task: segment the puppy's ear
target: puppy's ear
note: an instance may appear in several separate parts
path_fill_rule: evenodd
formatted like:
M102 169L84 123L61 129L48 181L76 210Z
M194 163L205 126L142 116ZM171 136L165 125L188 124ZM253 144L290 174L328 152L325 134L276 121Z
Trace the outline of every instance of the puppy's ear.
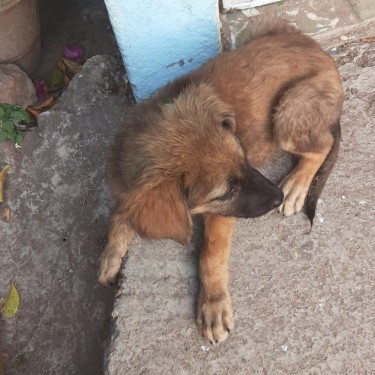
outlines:
M142 236L151 239L160 239L167 238L175 240L183 244L187 243L191 240L192 234L192 221L182 189L177 181L167 180L158 185L145 188L135 194L131 199L130 207L128 207L128 217L133 228Z

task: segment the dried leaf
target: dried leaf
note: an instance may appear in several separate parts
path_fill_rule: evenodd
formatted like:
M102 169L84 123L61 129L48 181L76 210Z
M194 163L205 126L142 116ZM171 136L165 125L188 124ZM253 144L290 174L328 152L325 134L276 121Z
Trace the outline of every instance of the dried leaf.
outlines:
M0 175L0 203L2 203L4 198L4 186L8 171L9 171L10 167L10 166L7 165L1 170Z
M12 283L10 292L9 293L6 299L2 310L5 316L8 318L12 317L17 313L19 305L19 295L14 283Z
M65 86L68 86L70 82L70 80L68 76L66 75L65 74L64 81Z
M360 41L364 43L371 43L375 41L375 37L364 37L366 38L361 38Z
M57 68L61 70L64 73L66 73L66 65L65 65L63 60L61 57L57 62Z
M11 213L10 208L5 208L3 217L5 222L8 223L10 222L10 215Z
M37 118L40 112L37 110L32 109L34 108L28 108L27 110L36 118Z
M50 108L56 103L55 99L52 95L50 96L41 102L33 106L27 108L27 111L32 114L36 119L42 111L46 109Z
M55 68L53 72L52 73L50 81L50 87L53 89L58 89L63 87L64 79L64 72L58 68Z
M78 73L81 69L82 67L78 62L70 60L64 57L61 58L61 59L65 65L67 70L73 74L74 74Z
M55 100L53 96L51 96L47 98L42 102L32 107L32 108L37 110L41 110L45 108L49 108L49 107L53 106Z

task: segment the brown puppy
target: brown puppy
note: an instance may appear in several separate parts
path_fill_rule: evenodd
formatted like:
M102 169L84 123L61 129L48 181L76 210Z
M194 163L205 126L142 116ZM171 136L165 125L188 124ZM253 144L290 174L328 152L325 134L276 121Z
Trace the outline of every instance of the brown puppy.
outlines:
M276 207L287 216L302 209L305 202L308 216L312 223L317 200L337 156L340 136L339 120L343 99L340 77L334 62L313 40L303 35L280 19L258 20L248 31L246 43L237 49L223 54L207 63L198 70L175 81L158 92L154 97L132 109L115 142L108 168L108 182L120 204L112 218L108 244L102 256L99 281L107 285L115 280L123 258L135 233L152 239L171 238L183 243L190 241L192 234L192 215L202 214L205 222L205 240L199 266L201 286L199 294L197 321L205 338L212 342L224 341L233 325L232 307L227 287L227 265L235 217L253 217L261 215ZM278 147L300 157L297 166L281 183L283 192L254 169L264 164Z

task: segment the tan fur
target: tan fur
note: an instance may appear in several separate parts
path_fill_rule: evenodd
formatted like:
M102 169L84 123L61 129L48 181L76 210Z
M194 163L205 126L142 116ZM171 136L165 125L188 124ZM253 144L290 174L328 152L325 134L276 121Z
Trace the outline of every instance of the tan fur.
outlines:
M235 219L219 216L205 216L204 220L205 228L205 236L204 247L200 259L200 276L201 286L198 301L197 323L202 329L203 336L211 342L221 342L227 338L228 334L233 327L233 317L231 301L227 288L228 274L228 262Z
M227 266L234 223L233 217L256 217L281 204L279 210L287 216L302 209L304 202L308 202L308 214L311 221L314 215L317 198L336 159L339 145L339 120L343 99L340 77L332 59L322 51L318 44L280 19L258 20L242 39L243 45L212 60L193 73L179 79L162 89L152 98L131 110L116 139L108 166L108 183L121 204L113 217L108 245L103 253L99 281L105 284L115 279L134 232L146 238L171 238L185 244L192 237L192 215L203 214L205 219L205 242L200 261L201 288L198 301L198 322L205 337L212 342L224 341L233 325L232 307L227 287ZM249 166L258 167L267 162L278 148L300 156L299 162L296 167L281 183L285 198L282 204L280 191Z

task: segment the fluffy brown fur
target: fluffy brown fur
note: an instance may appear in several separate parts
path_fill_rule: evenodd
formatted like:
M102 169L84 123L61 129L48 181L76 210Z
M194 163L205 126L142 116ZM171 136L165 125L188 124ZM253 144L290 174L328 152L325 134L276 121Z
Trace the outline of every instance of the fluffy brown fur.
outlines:
M314 217L317 199L336 159L339 146L339 118L342 107L343 96L339 74L333 61L314 41L279 19L256 20L245 36L243 45L237 49L223 54L205 64L198 70L175 81L161 90L152 98L133 108L116 139L108 166L108 182L120 205L113 217L107 246L102 257L99 281L105 285L114 281L134 234L153 239L171 238L183 243L190 241L192 234L192 215L202 214L205 222L205 242L200 261L200 288L197 320L205 337L212 342L225 340L233 324L232 306L227 288L227 265L235 217L253 217L261 215L278 206L282 213L290 215L302 209L305 202L310 220ZM270 159L277 147L301 157L297 165L281 184L282 192L253 168L261 166Z

